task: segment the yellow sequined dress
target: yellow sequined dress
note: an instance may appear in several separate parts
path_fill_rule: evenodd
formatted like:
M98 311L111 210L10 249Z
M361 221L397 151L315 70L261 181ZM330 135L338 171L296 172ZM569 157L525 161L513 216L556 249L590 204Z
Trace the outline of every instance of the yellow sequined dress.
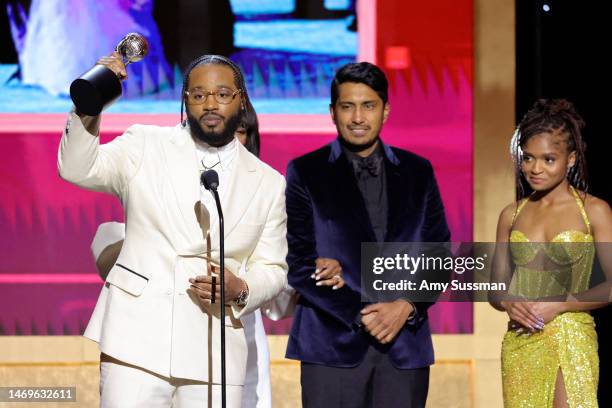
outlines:
M593 317L587 312L566 312L557 316L539 332L527 336L509 330L504 337L502 345L502 370L504 405L508 408L547 408L553 406L555 386L558 370L562 372L570 408L588 408L597 407L597 392L599 369L596 332ZM571 188L588 233L573 230L561 232L549 243L533 243L520 231L512 229L510 237L510 249L515 267L509 290L511 294L531 299L582 292L588 289L595 251L595 247L590 225L583 203L576 191ZM520 202L514 215L512 225L527 201Z

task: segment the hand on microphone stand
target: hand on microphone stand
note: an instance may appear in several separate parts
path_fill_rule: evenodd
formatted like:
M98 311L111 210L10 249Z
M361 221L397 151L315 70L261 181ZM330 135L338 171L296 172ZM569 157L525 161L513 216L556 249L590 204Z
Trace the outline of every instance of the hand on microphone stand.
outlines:
M219 274L220 270L220 266L209 262L209 271L210 275L200 275L195 278L190 278L191 287L188 291L192 292L196 295L200 302L207 304L219 302L221 297L221 290ZM243 290L248 292L248 287L245 281L238 277L227 268L225 268L225 286L226 300L232 301L238 299Z

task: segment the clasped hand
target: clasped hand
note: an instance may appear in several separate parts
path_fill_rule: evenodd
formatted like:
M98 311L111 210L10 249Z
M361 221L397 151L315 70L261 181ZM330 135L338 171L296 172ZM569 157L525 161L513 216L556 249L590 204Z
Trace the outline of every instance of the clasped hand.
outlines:
M545 325L552 321L556 316L565 311L565 302L540 302L518 301L502 301L501 304L506 311L511 320L519 324L524 328L532 332L543 330Z
M362 316L361 321L365 330L382 344L386 344L392 342L396 337L414 310L412 304L402 299L399 299L392 302L385 302L372 304L365 307L361 312Z
M220 272L220 266L209 261L208 266L209 275L200 275L189 279L191 285L187 292L195 295L202 304L218 303L221 297ZM225 268L225 287L226 303L230 302L238 297L242 290L247 290L246 283L244 280L238 277L227 268Z

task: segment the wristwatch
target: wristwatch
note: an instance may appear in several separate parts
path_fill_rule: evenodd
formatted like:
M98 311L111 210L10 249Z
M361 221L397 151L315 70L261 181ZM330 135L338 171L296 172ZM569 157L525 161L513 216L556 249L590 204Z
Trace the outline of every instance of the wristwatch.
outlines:
M249 295L248 284L247 286L246 281L243 280L245 283L246 288L240 291L239 295L234 299L234 303L238 306L240 307L244 307L247 303Z

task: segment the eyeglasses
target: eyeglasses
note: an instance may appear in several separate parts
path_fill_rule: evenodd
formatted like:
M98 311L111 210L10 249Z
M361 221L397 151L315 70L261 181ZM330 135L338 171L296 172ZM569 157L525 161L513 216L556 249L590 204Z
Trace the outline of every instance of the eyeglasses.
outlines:
M205 103L209 95L213 95L216 101L220 104L230 104L234 99L241 91L240 89L233 91L230 89L224 88L214 91L208 91L197 89L190 91L186 91L185 94L187 98L187 103L191 105L200 105Z

